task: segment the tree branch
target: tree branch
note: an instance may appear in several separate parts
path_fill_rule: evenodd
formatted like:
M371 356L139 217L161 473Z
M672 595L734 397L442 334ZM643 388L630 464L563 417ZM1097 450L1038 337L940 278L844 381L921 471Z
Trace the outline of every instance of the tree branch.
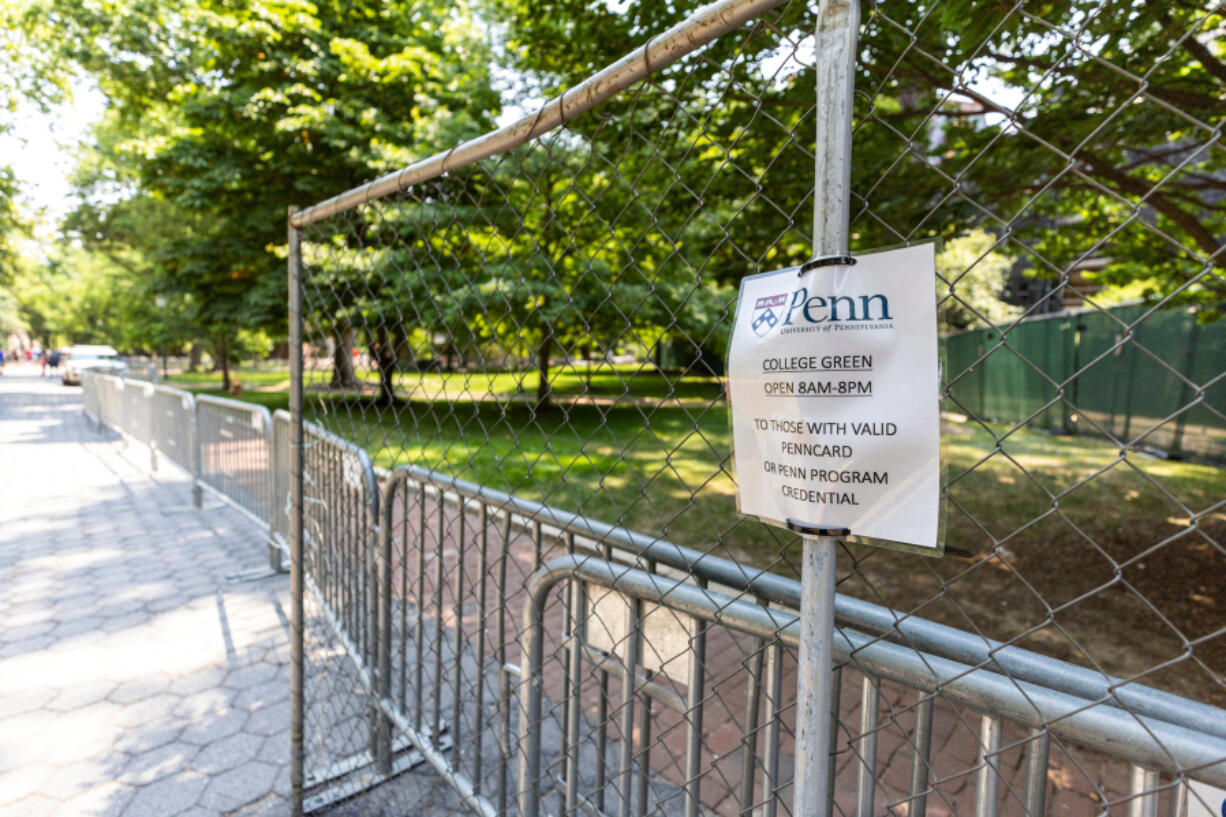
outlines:
M1193 33L1189 33L1180 42L1181 47L1192 55L1206 70L1220 81L1226 84L1226 64L1216 58L1204 44L1197 40ZM1164 11L1160 18L1164 26L1174 25L1169 12Z
M1079 155L1083 162L1097 175L1112 182L1121 190L1144 198L1147 204L1176 224L1190 236L1204 253L1212 258L1212 263L1217 266L1226 266L1226 253L1221 253L1222 247L1213 232L1194 215L1180 207L1164 193L1151 187L1148 182L1136 178L1116 168L1108 161L1089 151L1082 151Z

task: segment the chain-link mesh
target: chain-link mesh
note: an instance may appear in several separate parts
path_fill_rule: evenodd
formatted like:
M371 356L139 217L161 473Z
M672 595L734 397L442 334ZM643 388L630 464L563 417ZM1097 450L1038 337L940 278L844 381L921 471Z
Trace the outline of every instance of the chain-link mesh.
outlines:
M548 814L790 814L798 539L737 513L723 363L738 281L743 275L805 262L812 252L814 8L790 1L524 145L301 226L306 419L370 454L381 498L347 496L364 477L338 448L324 464L319 433L305 439L306 721L308 805L397 814L414 810L421 781L399 771L428 760L478 812L515 814L526 793ZM1226 514L1219 466L1226 418L1226 363L1217 344L1187 339L1220 335L1226 166L1221 140L1226 94L1222 7L1128 2L988 5L943 0L866 6L859 47L852 185L852 251L942 237L936 286L948 344L941 434L949 512L946 557L936 561L848 542L839 555L840 684L834 764L836 814L1113 813L1208 801L1190 778L1223 784L1226 647Z

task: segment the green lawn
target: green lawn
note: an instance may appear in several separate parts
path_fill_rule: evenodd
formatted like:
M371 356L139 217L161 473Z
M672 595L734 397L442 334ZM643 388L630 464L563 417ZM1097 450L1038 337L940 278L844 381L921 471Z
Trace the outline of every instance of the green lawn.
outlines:
M938 560L857 545L849 547L841 590L943 622L1023 644L1055 656L1127 674L1180 658L1189 640L1216 632L1226 605L1226 558L1215 542L1226 542L1226 514L1220 506L1191 523L1190 515L1211 509L1222 500L1223 471L1210 465L1162 460L1134 453L1121 460L1118 450L1103 440L961 423L944 427L941 453L950 479L947 542L960 553ZM525 402L471 399L408 400L380 409L369 396L308 391L308 417L366 448L376 463L389 468L412 462L693 547L723 553L779 572L796 574L798 540L785 532L742 517L737 511L729 457L731 437L725 404L719 400L695 407L649 401L612 405L577 400L537 411ZM1182 661L1146 681L1226 704L1221 687ZM1194 652L1205 666L1226 670L1226 645L1221 638L1199 645ZM457 395L481 393L473 379L427 375L414 382L436 384ZM241 397L276 409L288 406L286 392L243 391ZM665 382L656 374L631 384Z
M600 365L591 367L566 365L554 368L550 375L550 385L555 396L575 398L588 395L605 398L632 397L642 399L678 398L687 400L708 401L723 397L723 387L720 377L680 376L662 374L649 364ZM463 398L532 396L536 394L539 376L535 370L495 372L406 372L397 376L397 393L407 399ZM232 379L241 383L244 391L259 390L289 390L289 373L239 368L232 372ZM168 381L178 387L195 390L218 390L222 381L220 371L173 374ZM326 386L331 376L330 370L307 370L304 379L307 387ZM357 372L358 380L370 391L378 387L378 372Z
M550 388L555 395L568 396L594 395L602 397L677 398L709 401L724 396L721 378L692 376L682 377L662 374L649 364L615 366L603 364L589 371L583 366L566 366L554 369L550 374ZM432 373L413 373L401 377L401 392L412 397L427 397L438 391L452 395L493 395L506 397L522 393L535 396L540 376L533 370L520 372Z
M246 369L237 369L232 372L232 378L239 381L247 388L289 388L289 376L287 372ZM186 372L170 375L167 382L175 387L193 390L219 390L222 382L221 372L200 371L198 372Z

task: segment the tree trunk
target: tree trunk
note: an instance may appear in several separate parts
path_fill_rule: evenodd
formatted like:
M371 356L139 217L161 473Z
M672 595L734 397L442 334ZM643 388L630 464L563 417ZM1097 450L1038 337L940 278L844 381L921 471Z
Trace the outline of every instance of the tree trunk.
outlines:
M345 322L339 325L334 333L333 366L330 385L339 388L356 388L358 384L354 371L353 362L353 351L356 340L356 331Z
M546 328L538 349L537 356L538 384L536 399L536 407L544 407L549 405L551 401L551 389L549 380L550 357L553 339L550 329Z
M202 362L202 348L201 344L197 342L193 342L190 347L190 355L188 372L198 372Z
M219 363L222 373L222 387L225 392L229 393L231 387L231 383L228 354L228 348L226 336L221 335L218 350Z
M394 375L396 363L396 358L388 338L388 333L381 329L377 329L371 332L370 354L378 368L380 393L378 400L379 404L385 406L392 405L395 399L394 386Z

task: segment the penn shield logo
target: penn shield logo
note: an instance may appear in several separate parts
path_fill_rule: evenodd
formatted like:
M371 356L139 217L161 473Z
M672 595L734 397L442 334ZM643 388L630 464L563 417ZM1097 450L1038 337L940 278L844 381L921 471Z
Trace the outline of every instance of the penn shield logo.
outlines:
M759 298L755 304L751 327L758 336L763 337L778 324L780 318L775 309L780 309L787 303L787 296L784 292L776 295Z
M806 287L801 287L791 292L761 297L756 300L751 318L751 328L761 338L779 327L813 325L827 323L855 323L893 320L888 299L884 294L851 296L847 295L811 295Z

